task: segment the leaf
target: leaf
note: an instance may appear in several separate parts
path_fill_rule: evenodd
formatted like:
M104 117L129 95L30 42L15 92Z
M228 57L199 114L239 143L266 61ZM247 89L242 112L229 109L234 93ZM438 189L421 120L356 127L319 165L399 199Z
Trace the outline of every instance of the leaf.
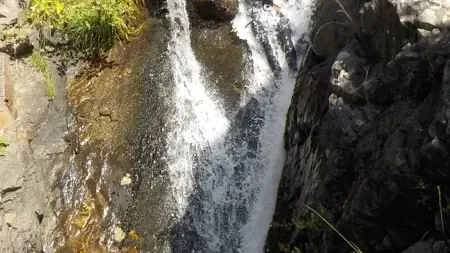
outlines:
M125 186L123 185L128 185L132 183L132 181L130 177L130 174L127 173L121 180L120 185Z
M234 82L231 86L235 91L239 92L240 90Z
M133 230L129 232L129 236L134 240L138 240L139 238L139 237L135 231Z

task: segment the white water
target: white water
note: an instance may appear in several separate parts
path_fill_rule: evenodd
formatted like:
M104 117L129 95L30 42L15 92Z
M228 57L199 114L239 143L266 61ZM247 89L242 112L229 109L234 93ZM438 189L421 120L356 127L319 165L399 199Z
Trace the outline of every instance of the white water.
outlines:
M191 47L190 30L189 21L184 0L168 0L169 17L171 22L171 33L172 39L169 45L169 53L175 86L175 97L173 102L175 106L174 116L169 126L175 129L168 136L168 148L169 166L168 170L173 181L173 195L178 206L178 215L183 215L187 202L187 198L191 194L194 180L192 170L194 166L193 157L194 153L220 138L222 138L228 128L228 121L221 110L214 103L205 88L201 74L201 68L196 60Z
M171 39L169 51L175 86L173 103L174 107L168 139L168 169L173 187L173 197L176 203L177 210L176 214L182 228L179 232L184 241L176 242L171 252L231 252L254 253L262 251L275 206L277 188L284 160L283 136L287 109L289 105L295 81L294 76L290 75L284 53L277 39L277 30L280 20L273 10L254 9L241 0L239 4L239 14L233 23L234 29L240 38L246 41L250 49L253 71L253 81L246 86L246 90L242 97L242 108L249 103L251 98L255 98L258 102L246 108L252 116L248 122L227 118L219 107L220 103L205 88L206 80L202 79L201 68L195 57L191 47L189 22L186 10L185 0L168 0L169 17L171 21ZM303 33L307 32L310 10L309 2L303 3L299 0L291 0L280 10L288 19L293 32L293 40L297 41ZM281 68L281 73L275 78L259 39L261 35L267 36L275 58ZM256 18L263 27L254 34L249 24L252 18ZM196 234L190 238L188 234Z

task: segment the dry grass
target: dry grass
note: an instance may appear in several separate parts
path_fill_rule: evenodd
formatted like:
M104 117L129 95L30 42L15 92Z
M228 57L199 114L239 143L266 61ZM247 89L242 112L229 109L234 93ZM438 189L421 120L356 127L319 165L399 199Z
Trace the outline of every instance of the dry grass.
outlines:
M314 213L319 217L331 228L350 246L356 253L363 253L362 251L356 244L349 240L343 235L329 222L320 214L312 208L304 204L302 205Z
M339 6L340 10L339 10L335 13L344 13L347 18L349 22L349 23L338 22L336 21L331 21L324 24L320 27L319 28L315 34L313 39L312 42L312 48L314 52L318 55L320 55L317 51L315 47L316 43L316 40L319 34L325 30L325 28L326 28L333 25L337 25L349 28L352 28L353 26L353 20L352 18L346 10L344 6L340 0L332 0Z

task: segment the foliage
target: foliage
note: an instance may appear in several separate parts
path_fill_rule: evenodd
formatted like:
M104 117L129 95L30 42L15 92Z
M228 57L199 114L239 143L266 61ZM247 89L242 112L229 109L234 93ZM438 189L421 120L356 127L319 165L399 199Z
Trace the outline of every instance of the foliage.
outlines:
M55 97L55 83L49 69L49 67L47 59L39 52L35 50L31 56L30 59L32 65L44 76L46 85L45 87L47 96L49 100L53 100Z
M49 29L58 33L66 38L69 45L75 50L90 54L98 54L102 51L110 49L116 41L126 41L139 30L133 26L133 22L138 11L138 7L134 0L31 0L30 7L27 15L30 22L37 28L42 30Z
M0 156L3 156L5 154L6 148L9 144L9 141L5 138L0 136Z

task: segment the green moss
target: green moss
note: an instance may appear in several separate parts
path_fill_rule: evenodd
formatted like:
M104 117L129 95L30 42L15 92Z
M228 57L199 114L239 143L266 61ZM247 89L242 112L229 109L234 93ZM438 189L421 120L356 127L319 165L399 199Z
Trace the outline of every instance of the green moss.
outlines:
M31 0L31 5L27 14L29 22L38 29L50 29L59 33L68 39L68 43L73 49L91 54L96 54L109 49L118 41L126 41L139 30L132 24L138 12L138 7L134 0Z

